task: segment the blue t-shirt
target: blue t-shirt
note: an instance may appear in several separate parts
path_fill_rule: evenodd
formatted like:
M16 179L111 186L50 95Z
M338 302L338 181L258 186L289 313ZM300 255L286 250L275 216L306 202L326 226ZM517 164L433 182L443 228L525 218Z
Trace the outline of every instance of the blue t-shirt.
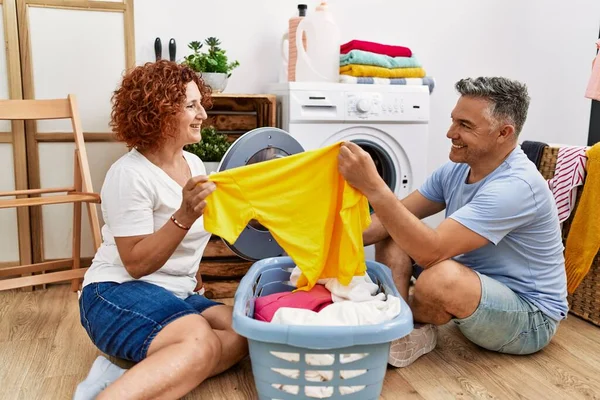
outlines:
M466 183L470 169L468 165L449 162L438 169L430 176L419 190L421 194L432 201L446 204L446 215L492 242L479 249L454 257L456 261L503 283L516 293L532 303L548 316L556 320L564 319L568 311L565 267L560 227L556 204L545 180L518 145L502 164L482 180L472 184Z

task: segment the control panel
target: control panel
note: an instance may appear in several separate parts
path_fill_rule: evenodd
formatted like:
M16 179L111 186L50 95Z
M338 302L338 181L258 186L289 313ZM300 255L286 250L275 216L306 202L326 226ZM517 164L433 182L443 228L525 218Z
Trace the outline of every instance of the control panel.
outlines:
M344 97L345 101L345 116L347 120L374 120L383 121L428 120L429 110L429 93L397 93L389 92L385 93L379 92L346 92Z
M272 92L276 93L281 104L278 108L281 112L281 120L286 123L299 122L328 122L369 123L384 122L393 123L428 122L430 117L430 95L428 86L412 85L382 85L331 83L317 82L288 82L272 85Z

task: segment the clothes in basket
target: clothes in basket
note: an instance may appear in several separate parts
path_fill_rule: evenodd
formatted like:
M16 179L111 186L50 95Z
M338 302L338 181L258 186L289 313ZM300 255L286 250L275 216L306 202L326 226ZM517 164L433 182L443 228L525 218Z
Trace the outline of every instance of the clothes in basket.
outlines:
M278 308L270 323L290 325L325 326L350 326L371 325L391 320L400 313L400 301L398 297L378 292L378 286L372 282L368 274L361 276L355 276L349 285L343 285L335 278L320 279L317 284L330 291L330 297L334 303L318 311L298 307L292 308L286 307ZM307 365L321 366L332 365L334 356L330 354L314 354L306 357ZM308 370L305 374L307 380L316 381L331 381L333 377L333 370ZM306 391L308 397L325 398L333 395L333 387L313 387ZM340 370L340 378L349 379L368 372L363 370ZM275 388L291 393L297 394L299 389L298 385L289 385L273 384ZM365 354L342 354L341 362L349 363L363 358ZM273 370L294 379L300 374L299 370L274 368ZM349 394L364 389L364 385L358 386L341 386L339 391L343 394ZM278 357L291 361L299 359L299 353L275 353ZM294 267L290 277L290 283L295 286L301 274L300 268Z
M271 323L255 320L253 316L256 299L274 293L294 290L291 277L295 265L290 257L275 257L258 261L250 269L240 284L235 296L233 319L233 329L248 340L253 372L257 391L261 399L279 399L322 398L352 400L375 399L379 397L387 368L387 363L391 341L406 336L413 328L412 313L394 286L389 269L381 264L368 260L367 265L368 277L376 291L368 297L385 300L368 300L361 302L354 302L341 297L360 296L360 291L349 290L337 297L338 301L322 309L317 315L334 306L356 303L367 307L369 302L397 304L386 309L387 313L396 315L386 321L365 325L352 324L332 326L298 325L298 318L283 324L277 323L275 314ZM295 308L295 312L309 311Z
M277 310L283 307L292 308L299 308L317 312L329 305L333 303L331 293L322 285L317 284L311 290L307 291L281 292L262 297L256 298L255 307L254 318L261 321L270 322Z

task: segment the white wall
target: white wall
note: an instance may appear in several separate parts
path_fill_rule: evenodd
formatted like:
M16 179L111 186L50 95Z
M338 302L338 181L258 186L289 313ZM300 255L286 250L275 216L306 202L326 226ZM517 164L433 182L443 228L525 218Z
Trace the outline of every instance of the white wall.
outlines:
M329 0L341 30L343 41L358 39L409 46L421 60L428 74L434 77L437 85L432 97L430 133L431 143L428 155L430 171L447 159L449 145L445 135L449 122L449 116L457 98L453 85L459 78L470 76L501 75L521 80L528 85L532 100L528 119L521 139L580 145L586 144L591 103L583 95L596 49L595 40L598 34L600 17L600 1L596 0L451 0L447 1L431 0L410 1L402 0ZM178 59L188 54L187 43L192 40L202 40L209 36L218 36L230 56L240 61L241 65L231 76L226 92L262 93L268 83L277 81L280 64L280 38L299 1L263 0L244 1L234 0L207 1L187 0L144 0L135 2L136 57L138 63L154 60L153 40L159 35L163 43L163 57L168 58L167 43L172 36L178 42ZM304 1L312 12L319 1Z

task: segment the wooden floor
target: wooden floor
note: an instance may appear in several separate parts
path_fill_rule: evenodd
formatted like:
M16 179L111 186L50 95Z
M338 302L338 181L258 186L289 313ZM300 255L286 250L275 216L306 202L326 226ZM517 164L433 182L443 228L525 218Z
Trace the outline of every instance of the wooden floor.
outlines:
M452 323L441 328L437 348L431 353L422 357L410 367L401 369L388 369L381 398L386 399L590 399L600 399L600 329L572 315L560 327L557 335L548 347L535 355L522 357L503 355L481 350L464 339ZM62 285L35 292L0 292L0 399L70 399L76 386L86 375L94 359L99 354L80 325L76 294L69 290L69 286ZM229 371L204 383L184 399L246 400L256 398L249 359Z

